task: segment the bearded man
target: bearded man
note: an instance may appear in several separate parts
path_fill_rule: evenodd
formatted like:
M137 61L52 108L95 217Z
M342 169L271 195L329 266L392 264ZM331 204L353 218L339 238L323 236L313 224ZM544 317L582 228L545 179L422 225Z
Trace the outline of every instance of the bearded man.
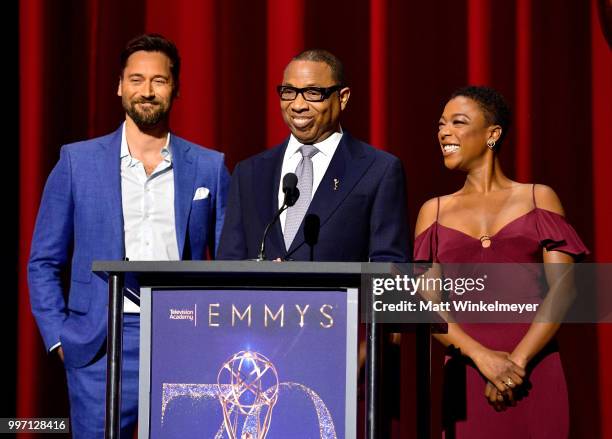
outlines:
M169 127L169 115L179 87L180 58L175 44L160 35L151 34L138 37L129 42L121 54L118 90L126 114L124 123L114 132L105 136L62 146L59 161L49 176L44 190L33 236L28 271L31 306L47 350L58 354L65 366L71 411L71 430L74 438L99 438L104 437L108 287L102 279L92 275L91 269L93 260L163 260L204 259L208 254L215 256L225 212L225 200L229 179L222 154L189 142L171 133ZM132 437L137 420L139 310L137 297L124 300L123 363L121 425L121 437ZM61 280L62 274L69 266L71 271L67 300Z

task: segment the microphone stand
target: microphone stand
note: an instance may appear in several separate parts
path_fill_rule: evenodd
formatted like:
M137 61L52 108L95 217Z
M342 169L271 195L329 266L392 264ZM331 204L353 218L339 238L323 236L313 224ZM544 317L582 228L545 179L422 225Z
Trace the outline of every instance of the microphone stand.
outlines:
M281 207L277 212L270 223L266 226L262 240L259 253L256 261L260 262L266 260L265 251L265 242L270 229L273 224L277 221L280 216L289 206L287 203L287 196L285 196L284 204Z
M269 222L265 228L259 251L258 256L255 260L260 262L266 260L265 249L265 244L267 236L271 227L278 219L283 212L289 207L294 206L300 195L299 189L296 187L298 181L297 176L293 173L287 173L283 178L283 184L282 188L284 195L283 203L281 207L274 216L271 222Z

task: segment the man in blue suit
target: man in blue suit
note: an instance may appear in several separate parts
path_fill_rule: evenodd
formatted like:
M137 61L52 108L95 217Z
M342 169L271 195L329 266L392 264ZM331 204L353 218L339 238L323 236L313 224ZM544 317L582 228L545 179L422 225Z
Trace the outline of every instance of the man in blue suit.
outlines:
M63 146L59 161L48 178L44 191L34 233L29 264L29 284L32 309L47 349L58 353L65 363L71 409L71 428L74 438L104 437L106 364L105 345L107 326L108 286L90 271L94 260L159 260L204 259L208 253L214 256L224 217L226 193L229 179L222 154L196 145L169 133L168 117L179 86L180 57L173 43L157 34L140 36L128 43L121 56L121 72L118 89L127 118L115 132L102 137ZM139 309L136 302L125 299L125 310L121 428L123 437L131 437L137 418ZM71 269L70 289L66 303L60 276L69 265Z
M269 259L332 261L383 261L408 262L410 255L404 172L399 159L354 138L340 128L340 117L349 102L350 90L345 84L342 64L335 56L325 50L307 50L294 58L285 69L283 83L278 88L283 117L292 134L282 144L239 163L235 169L228 198L227 210L217 258L235 260L257 258L265 227L283 203L282 180L287 173L294 172L298 175L300 195L296 204L281 215L266 238L266 254Z

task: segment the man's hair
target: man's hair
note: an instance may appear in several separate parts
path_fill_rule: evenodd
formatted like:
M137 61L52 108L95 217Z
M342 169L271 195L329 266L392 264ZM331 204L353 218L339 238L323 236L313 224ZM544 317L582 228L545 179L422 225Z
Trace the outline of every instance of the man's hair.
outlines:
M120 73L123 77L123 72L127 64L128 58L134 53L138 51L155 52L160 52L166 55L170 60L170 67L174 85L174 93L178 92L180 68L180 57L177 49L174 43L163 36L159 34L152 33L138 36L129 41L123 50L120 57Z
M293 58L292 61L303 61L322 62L326 64L330 67L332 73L332 77L337 84L345 86L344 68L342 62L333 54L323 49L309 49L300 53Z
M460 96L466 97L475 101L479 106L483 112L486 122L491 125L498 125L502 128L502 132L497 144L496 150L498 150L507 133L511 123L512 116L511 111L504 97L498 92L492 88L484 86L465 86L454 91L451 96L450 99Z

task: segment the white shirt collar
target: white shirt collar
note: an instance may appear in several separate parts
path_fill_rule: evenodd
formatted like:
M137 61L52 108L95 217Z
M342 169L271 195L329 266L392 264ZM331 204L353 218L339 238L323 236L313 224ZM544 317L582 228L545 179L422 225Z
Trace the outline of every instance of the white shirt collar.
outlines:
M340 141L343 134L341 127L340 126L340 131L332 133L331 135L324 140L318 143L315 143L314 146L318 149L320 153L327 156L332 154L335 150ZM292 133L287 146L287 152L286 157L290 157L294 155L299 152L299 148L303 145Z
M129 166L133 165L139 161L132 157L129 151L128 142L127 144L125 121L122 126L121 148L120 151L120 159L124 159L125 157L129 157L130 161ZM164 146L161 151L162 157L166 162L171 163L172 159L170 140L170 132L168 132L166 142Z

